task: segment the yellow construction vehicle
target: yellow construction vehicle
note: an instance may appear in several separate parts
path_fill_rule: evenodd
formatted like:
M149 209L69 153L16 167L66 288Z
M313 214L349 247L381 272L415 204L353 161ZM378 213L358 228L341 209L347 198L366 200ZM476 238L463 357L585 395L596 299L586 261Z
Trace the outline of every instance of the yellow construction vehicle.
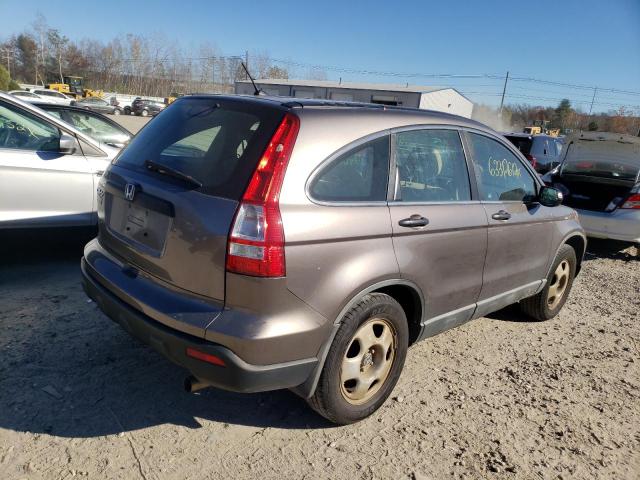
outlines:
M539 126L528 126L523 129L523 133L531 135L535 135L543 133L542 132L542 128Z
M165 105L169 105L175 101L176 99L181 97L185 95L182 93L171 92L169 96L164 98L164 101Z
M97 97L102 97L104 93L102 90L85 89L83 85L83 78L75 76L63 76L63 83L54 83L46 85L46 88L60 92L69 95L74 96L77 100L78 98Z
M532 125L524 127L523 133L531 135L537 135L543 133L553 137L557 137L560 135L561 129L557 128L548 128L550 122L543 120L535 120Z

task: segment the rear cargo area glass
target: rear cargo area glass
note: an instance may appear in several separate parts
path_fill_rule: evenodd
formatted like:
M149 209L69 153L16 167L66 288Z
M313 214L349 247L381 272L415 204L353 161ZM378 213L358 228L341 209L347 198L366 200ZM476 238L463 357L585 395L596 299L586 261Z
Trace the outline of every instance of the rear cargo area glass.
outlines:
M530 153L532 145L532 140L530 137L512 136L507 135L506 138L521 152L526 155Z
M194 97L181 98L175 102L138 133L130 144L114 162L119 166L146 172L170 182L180 181L154 172L145 167L146 160L160 164L193 178L203 185L198 190L203 193L236 200L240 198L259 159L283 115L280 110L242 101L219 100L214 97Z

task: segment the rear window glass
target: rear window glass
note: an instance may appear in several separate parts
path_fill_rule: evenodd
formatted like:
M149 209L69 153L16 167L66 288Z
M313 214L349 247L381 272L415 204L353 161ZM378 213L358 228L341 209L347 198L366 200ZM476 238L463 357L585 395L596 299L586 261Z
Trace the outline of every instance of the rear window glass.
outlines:
M532 144L532 139L527 137L511 136L506 136L507 139L521 152L525 155L529 154L531 150Z
M274 108L252 102L213 98L185 98L176 101L135 136L129 145L114 162L119 166L144 171L170 182L175 180L147 170L144 162L150 160L192 177L203 185L199 190L203 193L234 199L241 197L261 155L283 116L283 112Z

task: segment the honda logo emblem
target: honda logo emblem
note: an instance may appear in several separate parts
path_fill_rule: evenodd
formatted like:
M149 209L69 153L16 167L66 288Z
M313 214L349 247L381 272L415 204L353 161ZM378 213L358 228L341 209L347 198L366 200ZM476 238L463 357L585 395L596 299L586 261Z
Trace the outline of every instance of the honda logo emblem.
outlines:
M127 183L124 190L125 198L126 200L133 201L135 196L136 190L136 186L135 184Z

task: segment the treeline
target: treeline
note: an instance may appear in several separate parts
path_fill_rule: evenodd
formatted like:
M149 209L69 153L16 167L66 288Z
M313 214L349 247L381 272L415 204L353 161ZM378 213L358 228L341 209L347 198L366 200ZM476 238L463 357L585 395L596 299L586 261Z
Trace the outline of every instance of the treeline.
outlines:
M561 132L586 130L595 131L603 131L636 135L640 135L640 117L633 115L632 111L628 110L623 107L609 112L590 115L573 108L569 99L564 99L555 107L534 106L526 104L507 105L503 108L502 115L497 109L484 105L475 105L473 117L501 131L520 131L526 126L530 126L537 122L548 122L547 128L559 128Z
M184 49L162 35L144 36L131 34L105 42L87 39L79 41L72 41L58 30L49 26L43 16L39 16L28 31L0 40L0 51L4 65L13 79L23 83L44 85L62 81L63 75L83 76L86 87L111 91L152 96L165 96L173 92L185 93L196 92L232 92L235 80L248 78L240 62L247 61L251 72L255 77L289 78L289 71L285 68L275 65L266 52L246 52L241 56L224 56L213 44L203 43L195 51Z
M246 62L252 75L259 78L288 78L293 77L323 80L328 78L326 72L315 68L305 72L296 72L272 60L267 52L251 51L238 56L223 55L215 45L206 42L193 49L186 49L163 35L146 36L131 34L105 42L88 39L73 42L58 30L49 26L42 15L38 15L30 29L7 38L0 38L0 60L12 79L22 83L45 85L61 81L67 75L84 77L85 87L128 94L164 97L172 93L216 92L225 93L233 92L235 81L248 78L240 62ZM569 100L564 100L555 108L523 104L507 105L500 114L495 108L482 105L475 105L474 117L500 130L519 130L537 120L548 121L551 128L559 128L563 131L587 129L637 135L640 128L640 119L624 108L590 116L573 108Z

